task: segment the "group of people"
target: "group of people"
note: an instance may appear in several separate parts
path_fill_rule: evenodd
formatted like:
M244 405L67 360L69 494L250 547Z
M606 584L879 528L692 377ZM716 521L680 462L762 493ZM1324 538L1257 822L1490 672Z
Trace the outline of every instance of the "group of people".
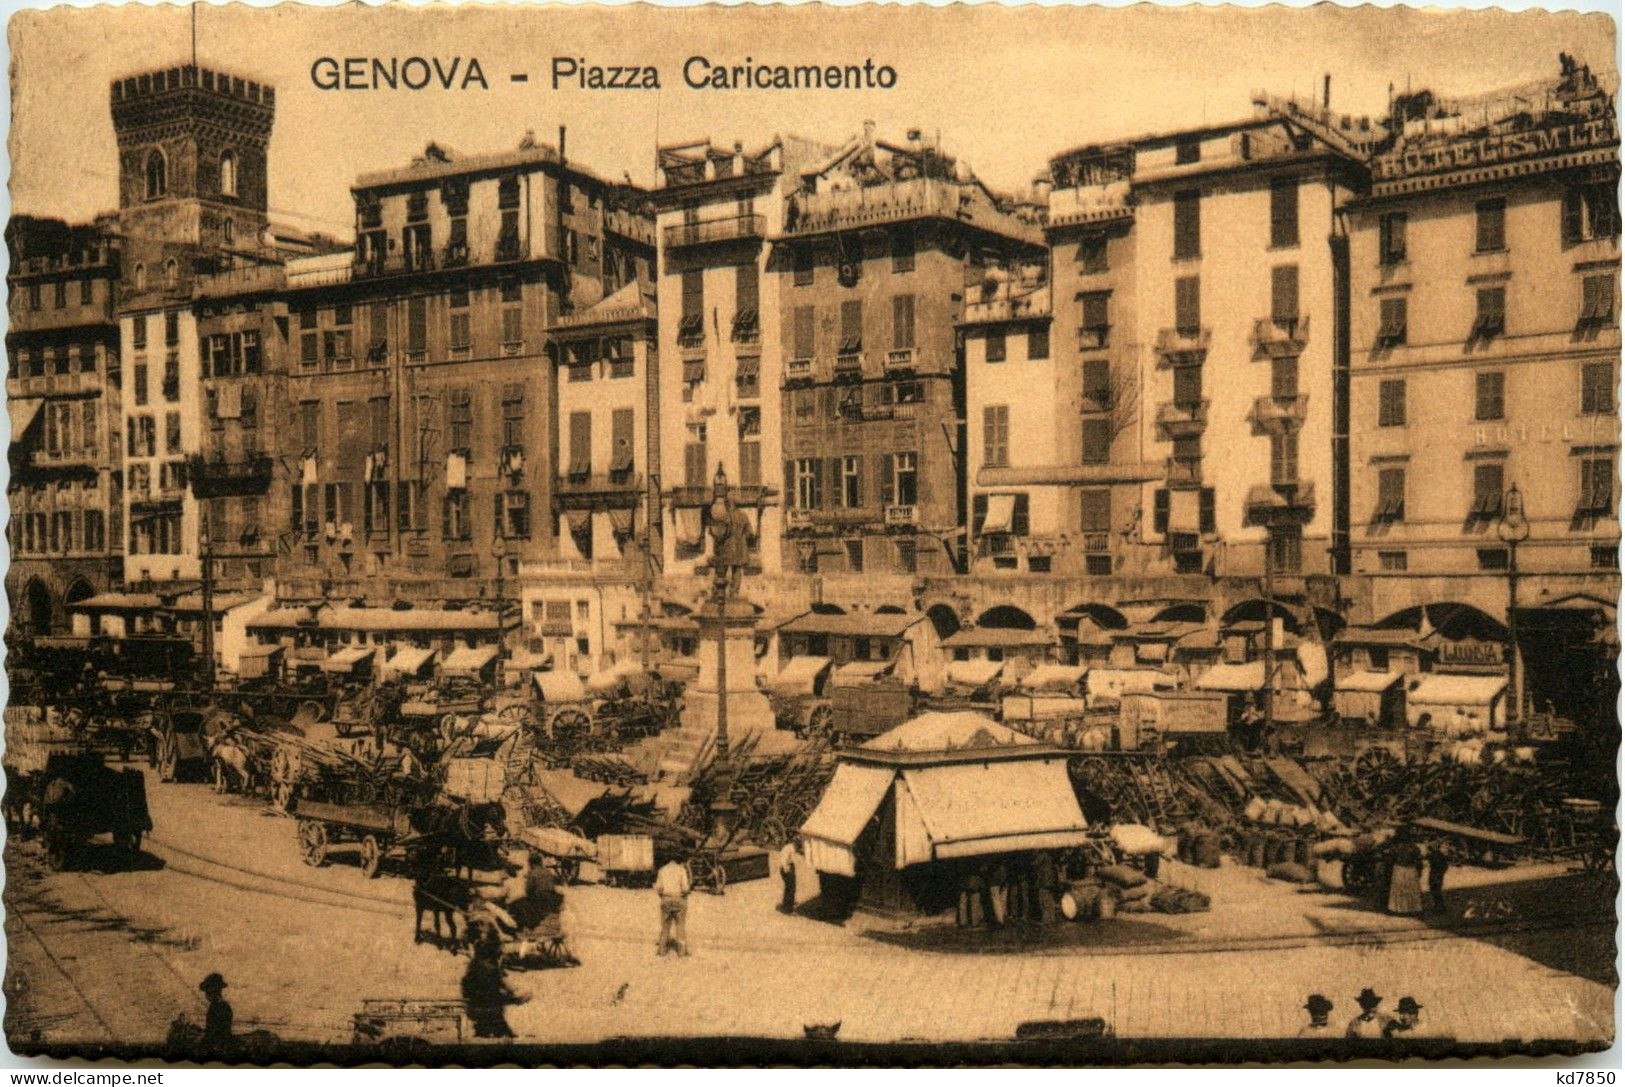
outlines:
M1380 1010L1384 999L1368 987L1363 990L1355 1000L1360 1010L1341 1030L1330 1021L1335 1007L1332 1001L1320 993L1310 994L1304 1006L1311 1020L1297 1033L1300 1038L1324 1037L1328 1038L1343 1037L1351 1039L1391 1039L1420 1036L1422 1007L1413 996L1404 996L1396 1003L1394 1015L1390 1016Z
M1016 921L1051 921L1055 917L1058 870L1053 856L1042 852L1034 855L1029 864L1000 860L967 868L960 877L956 924L961 927L1000 926Z
M1413 916L1423 913L1426 906L1442 914L1445 910L1444 888L1446 875L1454 860L1451 847L1442 841L1419 843L1409 827L1401 827L1396 833L1385 854L1379 861L1374 887L1378 897L1391 914ZM1423 899L1423 870L1425 864L1428 902Z

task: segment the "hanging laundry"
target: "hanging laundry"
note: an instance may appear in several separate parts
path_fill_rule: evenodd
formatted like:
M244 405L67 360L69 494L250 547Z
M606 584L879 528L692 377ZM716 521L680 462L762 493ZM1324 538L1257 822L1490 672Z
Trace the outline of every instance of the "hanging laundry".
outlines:
M466 457L460 453L453 452L448 454L446 468L446 485L448 489L457 490L467 489L467 464Z

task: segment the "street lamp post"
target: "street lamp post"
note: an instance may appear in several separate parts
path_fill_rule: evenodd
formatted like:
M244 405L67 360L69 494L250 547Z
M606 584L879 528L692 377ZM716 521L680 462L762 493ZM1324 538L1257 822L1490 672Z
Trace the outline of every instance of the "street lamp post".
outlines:
M710 505L708 531L713 541L713 574L711 602L716 626L716 662L717 708L715 759L718 768L711 810L715 836L725 840L730 834L734 811L731 795L731 775L729 765L728 703L729 699L727 667L728 649L728 593L733 572L729 559L735 509L725 472L720 464L714 478L713 500Z
M1501 516L1497 524L1497 533L1508 549L1507 577L1508 589L1508 608L1507 612L1509 684L1510 688L1507 713L1509 725L1519 723L1522 713L1522 664L1517 632L1517 612L1518 546L1530 535L1530 528L1524 510L1523 496L1515 483L1506 492Z

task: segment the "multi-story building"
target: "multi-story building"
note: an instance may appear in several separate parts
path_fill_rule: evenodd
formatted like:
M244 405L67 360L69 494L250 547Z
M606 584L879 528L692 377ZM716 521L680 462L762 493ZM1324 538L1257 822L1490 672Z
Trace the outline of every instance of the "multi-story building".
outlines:
M750 512L755 534L749 553L756 572L776 573L781 569L784 508L778 480L781 447L784 321L770 237L786 217L787 199L800 182L800 170L833 150L797 138L780 138L753 153L736 143L731 150L703 141L659 148L659 184L654 194L660 231L660 357L670 361L662 370L658 389L662 407L660 453L665 571L673 575L690 574L706 561L709 544L704 528L714 477L720 467L731 483L736 503Z
M649 281L653 233L638 189L604 181L528 135L516 150L464 157L433 144L405 168L364 175L354 184L358 238L354 253L289 261L287 279L290 426L284 444L288 518L280 596L315 600L340 587L353 594L448 599L490 596L526 562L557 555L554 472L558 447L555 351L548 334L555 322L593 306L631 283Z
M966 167L912 130L904 142L881 141L870 126L828 158L802 171L780 234L774 235L774 280L781 313L783 474L787 509L785 568L804 573L943 573L964 568L963 499L966 479L964 362L957 326L969 291L981 289L989 270L1040 260L1044 252L1037 208L993 195Z
M1354 570L1369 589L1366 621L1385 622L1422 603L1466 605L1480 613L1475 652L1499 659L1515 561L1519 610L1514 622L1530 676L1524 706L1538 710L1552 704L1569 717L1595 714L1599 689L1575 676L1611 677L1598 632L1613 630L1620 532L1617 498L1620 220L1616 194L1620 173L1614 90L1565 56L1557 78L1460 101L1422 92L1396 98L1389 121L1389 141L1373 159L1371 194L1348 209L1352 286L1350 397L1352 554Z
M67 605L103 592L122 581L121 429L119 423L119 357L115 303L122 244L105 222L77 226L20 216L7 225L10 254L7 398L12 427L8 481L10 562L6 578L14 629L36 636L68 627Z

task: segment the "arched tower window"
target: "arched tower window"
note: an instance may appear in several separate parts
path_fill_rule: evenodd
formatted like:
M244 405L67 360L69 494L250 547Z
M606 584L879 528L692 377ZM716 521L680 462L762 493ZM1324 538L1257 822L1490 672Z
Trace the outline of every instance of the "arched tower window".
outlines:
M162 152L156 148L149 152L146 162L146 199L156 199L167 194L167 165Z
M220 191L223 196L237 196L237 164L235 154L229 150L222 153L220 159Z
M169 289L173 289L177 286L178 278L178 268L177 263L174 259L170 259L165 263L164 273L165 287Z
M137 291L146 289L146 270L144 264L138 263L134 266L133 280L134 286Z
M222 233L224 242L229 245L234 243L234 221L228 218L223 221L222 228Z

